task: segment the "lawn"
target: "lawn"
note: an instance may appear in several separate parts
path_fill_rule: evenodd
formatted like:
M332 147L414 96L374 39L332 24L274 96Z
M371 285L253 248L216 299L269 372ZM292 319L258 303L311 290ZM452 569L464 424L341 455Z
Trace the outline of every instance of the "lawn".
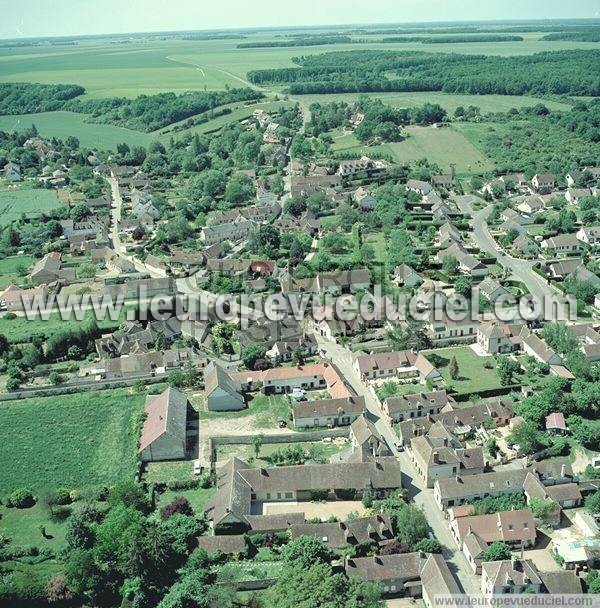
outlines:
M151 462L147 463L144 475L145 481L149 483L167 483L170 481L186 481L194 478L193 471L193 461L187 460L185 461L173 461Z
M450 171L453 164L457 173L478 173L487 171L492 169L493 165L463 134L452 127L442 128L411 126L406 129L408 136L404 141L386 143L376 146L369 146L360 143L353 134L343 135L338 131L332 133L334 140L332 148L337 152L357 152L363 154L383 153L391 155L394 160L400 163L413 162L424 158L436 163L445 171Z
M11 256L0 260L0 289L3 289L11 284L22 284L27 276L27 272L36 261L36 257L25 255L20 256Z
M71 135L77 137L83 147L97 147L101 149L115 150L118 143L126 143L131 146L138 145L147 146L154 138L149 134L113 125L86 122L88 115L63 111L42 113L11 116L0 116L0 131L23 131L29 129L34 123L41 136L48 138L54 137L63 139Z
M365 244L366 244L372 247L375 253L375 261L383 263L387 260L387 245L385 237L383 233L379 232L377 233L368 234L364 240Z
M167 490L157 496L156 508L159 510L169 503L175 498L181 496L186 498L196 513L201 513L207 500L212 497L216 490L216 486L208 488L200 488L177 490Z
M255 452L253 446L244 444L224 445L219 445L217 449L217 461L221 464L234 456L246 461L253 467L266 467L271 465L269 457L274 453L281 449L295 445L299 445L306 450L311 450L314 460L325 460L334 455L347 448L348 444L336 444L332 443L328 444L319 441L311 442L304 442L294 441L292 436L290 443L282 443L264 444L261 446L258 459L254 457Z
M254 427L258 429L265 429L272 428L277 425L278 418L283 418L289 421L291 411L289 399L286 395L265 395L261 393L257 393L251 399L246 409L240 411L224 412L209 412L204 409L199 410L199 415L200 419L226 418L234 419L245 416L255 415Z
M35 492L60 487L71 489L112 483L133 478L137 469L137 446L145 396L122 390L108 390L53 397L32 398L0 404L2 423L0 430L0 486L3 495L19 487L29 487Z
M425 351L421 352L433 365L437 367L442 375L447 386L452 385L457 393L470 394L501 387L501 383L496 371L494 357L480 357L468 346L452 347ZM458 365L459 373L458 379L454 380L449 375L449 365L452 357L455 357ZM492 364L491 368L485 368L486 361Z
M58 199L55 191L44 189L34 189L22 187L18 189L6 189L0 190L0 226L6 226L16 220L20 219L22 215L29 217L35 217L59 207Z
M44 547L56 550L61 549L64 543L66 528L66 520L57 520L50 517L49 509L42 498L32 508L22 509L0 507L0 535L5 535L10 538L13 546L29 546L34 545L40 548ZM41 532L41 525L45 528L45 537Z

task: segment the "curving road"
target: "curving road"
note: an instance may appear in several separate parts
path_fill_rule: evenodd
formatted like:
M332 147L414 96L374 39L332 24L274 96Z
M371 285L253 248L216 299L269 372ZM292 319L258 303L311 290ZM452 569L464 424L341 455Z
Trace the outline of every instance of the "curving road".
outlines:
M509 272L509 276L525 284L532 295L542 301L546 295L551 294L552 290L546 281L532 269L536 261L516 258L508 254L496 241L490 233L487 223L487 219L494 206L490 204L478 211L473 211L473 202L480 199L474 196L459 196L454 199L463 213L472 217L472 236L479 248L486 253L496 258L498 263L504 267Z

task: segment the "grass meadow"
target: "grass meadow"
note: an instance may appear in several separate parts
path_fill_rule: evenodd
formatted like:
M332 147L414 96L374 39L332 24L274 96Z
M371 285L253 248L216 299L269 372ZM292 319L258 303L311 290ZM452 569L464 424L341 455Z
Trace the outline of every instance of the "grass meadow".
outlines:
M6 226L18 219L23 215L30 217L34 217L57 208L60 204L55 191L43 189L17 188L6 189L0 190L0 226Z
M115 150L117 145L124 142L131 146L138 145L147 146L153 139L150 134L144 133L113 125L86 122L88 115L62 111L33 114L28 114L13 116L0 116L0 130L11 132L16 131L24 131L28 129L34 124L41 136L48 138L54 137L63 139L71 135L77 137L83 147L99 147L105 149Z
M16 488L27 487L36 492L59 487L75 489L133 479L137 469L137 449L141 418L144 407L145 396L120 389L27 399L0 403L2 422L0 426L0 494L4 496Z
M444 170L449 172L453 163L457 173L478 173L491 170L493 166L490 160L467 138L460 132L451 127L441 128L411 126L406 129L408 136L404 141L386 143L376 146L365 145L358 141L353 134L342 134L340 130L332 132L334 142L332 147L335 152L355 152L367 154L375 152L379 152L391 155L396 162L407 163L425 158L436 163Z

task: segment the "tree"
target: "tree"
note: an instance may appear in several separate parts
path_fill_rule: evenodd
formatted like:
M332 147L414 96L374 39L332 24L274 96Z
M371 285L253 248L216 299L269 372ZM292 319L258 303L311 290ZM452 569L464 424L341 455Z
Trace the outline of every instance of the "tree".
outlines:
M267 349L264 343L251 343L243 348L241 352L241 359L245 366L249 369L253 370L257 360L262 359L266 356Z
M397 536L399 540L413 547L420 541L428 537L429 533L429 526L423 511L413 505L407 505L399 511L396 517L396 526Z
M263 442L265 436L261 433L257 434L259 435L254 435L252 439L252 443L255 456L258 459Z
M110 507L123 506L133 508L144 513L148 512L150 506L148 498L141 485L131 481L126 481L116 485L109 490L107 501Z
M281 557L286 564L292 564L299 568L309 568L316 564L329 564L332 558L331 551L325 546L321 540L315 537L307 536L301 536L293 540L282 550Z
M533 422L526 420L513 429L508 436L509 441L513 444L518 445L521 452L525 454L532 454L541 448L545 445L545 436Z
M455 292L460 295L467 297L471 291L472 283L472 278L468 277L461 276L456 279L454 286Z
M449 255L444 258L442 266L444 273L451 277L457 273L459 265L458 261L455 256Z
M591 513L595 515L600 513L600 491L596 491L595 493L590 495L586 497L585 502L585 508Z
M206 529L207 525L205 520L201 521L195 517L179 513L174 513L161 523L162 530L165 532L170 541L171 546L174 552L179 555L183 555L191 550L194 546L196 542L196 538L202 534Z
M590 570L587 580L588 593L593 594L600 594L600 572L597 570Z
M440 542L436 539L432 538L423 539L414 545L413 551L421 551L427 553L442 553L443 547Z
M35 505L36 499L33 494L31 490L27 488L20 488L13 491L6 500L6 506L21 509L25 508L29 508Z
M535 518L544 520L553 512L554 508L554 503L550 500L540 498L536 497L532 497L529 502L529 505Z
M483 562L508 560L511 559L511 550L509 546L505 543L501 541L493 541L489 546L483 553L481 558Z
M194 516L194 511L187 498L181 496L177 496L173 500L160 510L160 515L162 520L166 520L173 515L178 513L183 515L190 516Z
M514 384L516 375L520 372L520 367L518 363L509 357L505 356L499 356L496 358L497 366L497 373L503 386Z
M459 368L458 363L455 356L452 356L451 360L449 364L449 373L450 377L454 380L458 380L460 372Z

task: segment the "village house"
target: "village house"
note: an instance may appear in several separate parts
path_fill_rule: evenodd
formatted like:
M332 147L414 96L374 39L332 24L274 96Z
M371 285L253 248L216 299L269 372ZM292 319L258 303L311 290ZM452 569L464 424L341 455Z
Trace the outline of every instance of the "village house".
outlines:
M465 540L468 535L475 535L481 541L487 544L498 541L506 543L510 546L528 548L534 546L536 541L536 528L534 518L530 508L514 510L509 510L491 514L473 515L454 518L450 524L450 530L455 541L460 549L465 553ZM476 562L476 557L467 555L470 563Z
M520 594L525 593L536 594L541 592L542 588L542 581L534 564L530 559L515 559L510 560L486 562L482 564L481 588L482 594L489 596L494 596L508 594Z
M290 529L291 538L295 539L302 536L309 536L317 538L322 541L324 545L333 550L339 550L349 546L372 543L377 544L394 539L391 521L388 515L379 513L373 516L359 518L346 522L301 523L292 525Z
M528 331L525 325L504 325L499 323L489 322L484 323L480 323L477 329L477 344L487 353L491 355L508 354L522 348L521 331Z
M422 384L431 381L434 385L441 381L441 373L421 354L408 350L369 354L356 357L353 364L354 368L360 377L366 382L385 378L411 379L417 376Z
M575 170L566 175L566 181L568 186L571 187L579 185L586 182L600 179L600 167L585 167L580 170Z
M488 277L478 284L477 287L481 295L483 295L486 299L492 303L496 301L499 297L504 296L508 294L507 290L503 288L501 284L495 279Z
M187 396L175 388L168 388L158 396L148 395L146 402L146 417L143 424L139 447L139 451L142 462L185 459L186 453Z
M373 209L375 205L376 201L369 190L361 185L352 195L352 199L362 210L369 211Z
M375 497L384 497L391 491L401 487L401 472L399 463L395 459L386 458L365 462L296 465L267 468L254 468L238 458L233 458L217 471L217 492L205 503L205 512L212 523L216 533L239 533L253 528L255 519L262 516L253 514L263 502L297 502L310 501L317 492L320 497L326 495L328 500L336 500L351 494L359 501L366 492ZM295 511L301 510L301 504L289 509ZM264 514L262 518L274 516Z
M438 414L446 407L455 403L455 400L444 390L425 392L389 397L384 402L382 408L389 417L391 421L395 423L414 418L420 418L432 414Z
M528 195L530 196L519 197L515 199L512 199L513 204L516 204L516 208L522 213L528 215L533 215L543 210L544 206L543 201L540 196L536 195Z
M314 335L309 335L290 341L284 340L275 341L273 345L267 350L266 355L276 366L284 362L288 362L292 360L295 353L299 353L303 357L311 356L316 354L318 350L318 345Z
M399 286L414 287L420 285L424 281L423 277L410 266L406 264L403 264L396 267L394 274L394 282Z
M545 269L548 276L553 279L562 280L566 279L566 277L577 271L581 270L584 266L581 258L576 258L574 259L567 259L549 263Z
M518 254L524 257L529 258L536 258L538 254L539 250L539 245L525 234L520 234L513 242L511 246L514 251Z
M3 171L5 179L10 182L17 182L22 180L21 172L21 166L13 162L9 161L4 166Z
M461 233L451 222L445 222L438 230L438 244L443 247L447 247L455 243L459 243L462 239L461 237Z
M324 428L332 428L340 426L348 426L360 416L365 410L365 401L363 396L351 395L346 397L295 402L292 405L292 416L295 429Z
M367 460L393 456L384 438L378 430L365 409L361 415L351 424L349 434L351 445L351 452L358 457L358 461L363 462Z
M583 226L578 230L576 234L576 238L587 245L594 246L600 245L600 226L596 226L590 227Z
M431 183L434 188L441 187L447 190L451 190L453 183L453 179L452 175L435 175L431 177Z
M235 242L247 239L257 228L256 224L253 220L248 220L241 216L239 216L231 223L218 224L210 226L205 226L202 230L200 235L206 246L227 241Z
M437 320L435 314L431 314L426 326L426 334L435 346L441 346L453 343L475 341L476 337L476 333L479 326L479 321L470 319L468 314L465 318L453 320L446 315L441 319Z
M591 196L591 192L589 188L568 188L565 194L565 198L570 205L575 205L579 203L580 199L585 198Z
M25 289L11 284L0 293L0 310L11 312L20 312L25 310L25 301L30 305L37 298L45 302L48 295L48 288L46 284L41 284L34 288L29 289Z
M30 278L33 284L37 286L44 284L50 284L62 279L69 281L75 279L75 268L63 269L61 258L61 254L57 252L50 252L35 264L30 274Z
M434 189L430 183L420 180L411 179L407 181L405 188L407 192L414 192L422 196L426 196Z
M408 453L419 475L428 488L433 488L435 480L447 477L455 477L459 475L472 475L484 473L485 464L482 447L462 449L462 445L442 423L438 421L431 426L426 435L420 435L411 439L408 443Z
M533 220L529 217L509 207L501 212L500 216L501 220L506 221L511 221L523 226L529 225L533 223Z
M206 368L204 374L206 410L211 411L231 411L244 409L246 405L240 382L232 377L232 375L219 364L213 361L211 361Z
M361 580L380 584L383 595L418 597L422 595L421 572L424 560L422 553L413 553L386 555L377 555L370 557L357 557L347 558L345 562L345 574L350 577L357 577Z
M474 436L479 429L492 427L499 428L507 425L514 415L512 403L505 399L495 399L487 400L480 404L476 404L466 407L458 407L449 397L449 403L437 414L423 412L423 417L406 418L398 423L398 436L402 445L409 445L410 440L415 437L427 434L435 423L439 422L461 443Z
M555 188L556 184L556 177L552 174L535 174L532 179L531 182L534 188L538 191L550 191Z
M341 161L337 172L343 179L350 179L364 175L365 177L370 178L376 177L382 174L385 170L385 164L381 161L375 161L363 155L360 159L354 159Z
M330 195L341 188L342 182L340 175L331 175L327 174L321 175L292 175L290 179L291 185L291 195L295 197L309 197L315 194L323 192Z
M315 278L301 279L296 279L288 272L281 273L279 280L282 293L319 293L323 294L327 293L334 296L368 290L371 285L371 276L369 270L365 268L361 268L347 271L335 271L318 273Z
M549 253L553 253L557 255L566 255L578 253L581 251L581 244L575 235L563 234L564 235L559 235L546 239L541 242L541 249Z
M434 484L434 497L440 509L446 509L454 506L472 502L487 496L495 497L510 494L519 494L523 492L523 484L528 471L520 470L504 471L471 475L451 477L436 480Z

